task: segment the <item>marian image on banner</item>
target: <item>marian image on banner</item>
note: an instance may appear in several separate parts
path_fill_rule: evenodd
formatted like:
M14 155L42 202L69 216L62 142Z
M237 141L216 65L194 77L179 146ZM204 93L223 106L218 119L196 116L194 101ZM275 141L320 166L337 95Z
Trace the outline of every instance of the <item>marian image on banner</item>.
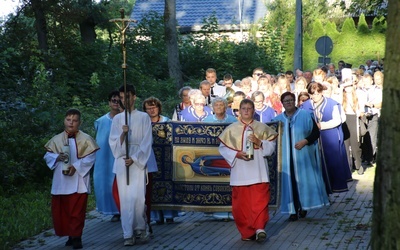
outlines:
M219 153L217 146L193 147L195 146L174 146L173 149L173 181L184 181L189 182L193 181L204 182L225 182L229 183L230 167L223 157Z

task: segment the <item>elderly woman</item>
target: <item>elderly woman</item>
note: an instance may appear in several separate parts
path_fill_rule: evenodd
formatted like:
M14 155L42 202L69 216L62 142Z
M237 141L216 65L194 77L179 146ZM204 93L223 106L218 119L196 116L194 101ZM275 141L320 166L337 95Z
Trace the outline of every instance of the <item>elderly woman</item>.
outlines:
M182 112L182 121L196 122L200 122L204 120L207 116L211 115L211 112L205 109L206 101L206 100L203 94L199 93L192 95L191 98L191 105L187 110L187 112Z
M231 115L226 113L227 107L228 109L228 104L227 100L221 97L217 97L212 100L212 105L214 114L208 116L202 121L206 122L210 122L227 123L231 123L237 121L235 117Z
M320 138L323 154L322 154L325 161L328 177L325 181L330 181L327 183L327 189L329 184L332 192L341 192L348 191L347 182L352 180L346 153L344 142L344 137L342 128L342 124L346 119L345 113L343 111L341 105L332 99L323 96L324 85L314 82L309 85L308 89L311 99L302 104L301 108L313 113L320 131Z
M175 106L174 113L172 117L172 120L177 121L181 120L181 114L182 110L183 110L191 105L190 99L189 96L189 92L191 89L191 87L189 86L184 86L179 90L178 94L181 100L181 102Z
M192 116L192 114L194 111L194 106L192 105L194 101L195 96L200 95L202 95L202 93L200 89L193 89L189 90L188 94L190 102L190 106L187 107L180 112L180 117L179 121L187 121L188 118ZM203 108L207 113L211 114L212 112L210 107L208 106L203 106Z
M283 123L282 142L282 165L281 212L290 214L289 221L296 221L298 217L303 218L307 215L307 210L314 209L329 205L328 196L326 192L322 175L317 141L320 134L319 130L311 114L305 110L299 109L295 106L295 94L288 92L282 94L281 101L285 109L285 111L273 119Z

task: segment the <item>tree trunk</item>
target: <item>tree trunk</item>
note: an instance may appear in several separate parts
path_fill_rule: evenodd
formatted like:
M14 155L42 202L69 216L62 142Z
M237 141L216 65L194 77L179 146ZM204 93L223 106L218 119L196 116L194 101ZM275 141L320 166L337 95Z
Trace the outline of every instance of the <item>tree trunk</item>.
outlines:
M95 30L96 23L94 19L92 14L93 10L93 4L92 0L79 0L78 2L81 9L82 9L81 14L82 14L81 18L82 18L79 22L80 32L82 41L85 43L94 43L96 39L96 35Z
M379 123L378 142L378 146L377 165L374 186L373 210L372 223L372 234L371 245L372 249L400 249L400 175L399 159L400 145L400 128L398 116L400 109L400 87L399 83L400 59L399 53L400 49L400 12L400 0L389 0L388 7L388 22L386 34L385 75L383 94L383 106Z
M166 47L167 45L168 60L169 76L174 79L177 89L180 89L183 85L182 73L179 59L179 55L177 39L176 20L176 0L165 0L164 19L165 35Z
M79 23L80 30L81 36L82 41L86 43L94 43L96 39L95 27L96 25L92 17L90 16L86 18L86 19Z
M47 23L45 17L44 7L42 1L40 0L31 0L32 8L34 12L35 18L35 24L37 35L38 40L39 48L44 54L47 54L48 50L47 28Z

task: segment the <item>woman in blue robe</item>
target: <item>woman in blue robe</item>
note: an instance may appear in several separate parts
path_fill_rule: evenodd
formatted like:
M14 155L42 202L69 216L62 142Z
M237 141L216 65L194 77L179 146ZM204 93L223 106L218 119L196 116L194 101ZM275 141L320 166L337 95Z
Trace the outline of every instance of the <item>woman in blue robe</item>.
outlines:
M288 92L281 95L281 101L285 111L273 119L283 123L282 140L282 149L281 202L281 212L290 214L289 221L295 221L299 217L303 218L307 215L307 210L314 209L329 205L329 201L322 176L321 165L319 154L317 141L320 134L317 126L309 112L299 109L295 105L295 94Z
M311 99L303 103L301 107L303 109L314 114L314 116L317 120L317 124L320 129L320 139L322 147L324 164L326 164L326 168L328 173L328 178L332 192L343 192L348 191L347 182L352 180L344 142L344 137L342 128L342 124L346 119L345 113L343 111L341 105L332 99L323 96L322 92L325 88L322 84L313 82L309 85L308 89Z
M120 100L118 91L113 91L108 96L110 112L97 119L94 123L96 134L96 141L100 148L100 149L96 154L96 158L93 176L96 201L96 209L101 213L107 215L113 215L111 220L114 222L119 220L119 211L118 209L112 193L112 187L115 176L113 172L114 157L110 148L108 141L113 117L120 112Z

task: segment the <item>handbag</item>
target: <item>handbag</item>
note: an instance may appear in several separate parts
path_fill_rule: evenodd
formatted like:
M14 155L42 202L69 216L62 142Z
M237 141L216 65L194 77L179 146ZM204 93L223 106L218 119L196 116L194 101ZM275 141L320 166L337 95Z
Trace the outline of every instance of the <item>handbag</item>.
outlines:
M342 127L343 134L344 136L344 140L346 140L350 138L350 132L348 126L346 122L343 122L341 127Z
M367 125L367 119L364 115L362 118L359 118L359 133L360 137L366 136L364 135L366 134L368 130Z
M343 141L344 141L350 138L350 131L346 122L345 120L344 123L342 119L342 123L341 126L344 138ZM339 103L339 109L340 117L342 118L341 114L342 108L342 107Z

